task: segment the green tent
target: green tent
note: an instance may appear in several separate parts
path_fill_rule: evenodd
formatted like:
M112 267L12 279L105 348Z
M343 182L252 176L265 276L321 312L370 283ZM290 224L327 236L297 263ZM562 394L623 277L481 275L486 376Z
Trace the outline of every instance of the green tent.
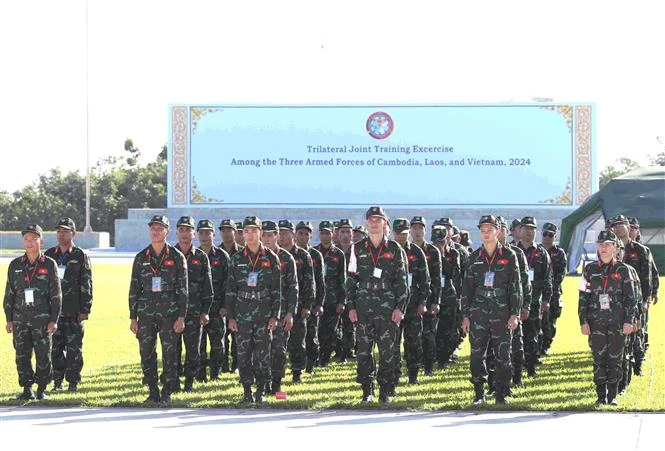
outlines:
M562 220L561 227L560 245L566 250L569 257L569 273L575 273L580 261L586 259L590 253L595 256L595 237L604 227L605 220L620 214L637 218L640 223L642 237L641 242L649 247L660 271L665 267L665 167L649 167L637 169L612 180L577 209Z

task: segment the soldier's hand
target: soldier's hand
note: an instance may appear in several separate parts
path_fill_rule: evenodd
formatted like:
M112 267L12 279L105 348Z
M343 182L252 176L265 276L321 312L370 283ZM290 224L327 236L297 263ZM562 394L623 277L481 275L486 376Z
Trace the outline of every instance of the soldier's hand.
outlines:
M341 314L343 313L345 309L345 305L343 304L339 304L339 302L336 306L336 312L337 314Z
M643 313L647 313L649 309L649 304L648 302L644 302L642 305L642 311Z
M47 325L47 332L49 335L54 333L57 329L57 323L53 322L49 322Z
M301 310L301 318L304 319L308 319L311 313L309 309L303 308Z
M581 333L588 336L591 333L590 328L588 323L584 323L586 324L581 325Z
M427 309L426 305L422 305L422 304L418 306L418 308L417 312L418 316L422 317L427 311Z
M204 326L208 324L209 322L209 316L207 313L203 312L204 313L200 313L200 324Z
M623 326L623 333L624 335L628 335L632 333L633 332L633 328L632 324L626 323L624 323Z
M516 315L511 315L507 323L507 327L512 331L514 331L518 326L518 316Z
M6 325L6 329L7 333L13 333L14 329L14 325L13 321L8 321Z
M136 319L132 319L130 325L130 331L134 334L136 335L138 331L139 327L138 322Z
M228 319L228 324L229 330L230 330L235 333L239 331L238 330L237 321L234 319Z
M350 309L349 312L349 319L352 323L356 324L358 320L357 311L356 309Z
M439 304L431 304L430 308L430 312L432 316L436 316L438 315L440 311L440 307Z
M78 313L77 318L78 322L80 323L88 319L89 317L90 316L86 313Z
M314 310L314 315L318 317L322 316L323 314L323 306L321 305L317 305Z
M292 329L294 321L291 313L287 313L284 318L283 321L283 326L285 331L288 332Z
M549 302L543 302L541 305L541 313L545 313L549 311L549 306L550 308Z
M652 295L652 304L656 305L658 301L658 297L654 295L653 297Z
M530 310L522 307L520 315L520 319L521 321L525 321L529 318Z
M219 313L220 318L224 319L226 317L227 313L226 309L224 308L220 308Z
M399 325L402 320L404 316L401 310L397 308L393 310L392 315L392 321L398 325Z
M276 328L277 323L277 319L273 317L271 317L268 322L268 324L267 326L270 331L274 331Z
M463 319L462 324L462 331L466 334L468 334L470 327L470 322L469 318L465 316Z
M182 333L184 330L185 326L183 317L178 317L174 323L173 328L174 332L178 334Z

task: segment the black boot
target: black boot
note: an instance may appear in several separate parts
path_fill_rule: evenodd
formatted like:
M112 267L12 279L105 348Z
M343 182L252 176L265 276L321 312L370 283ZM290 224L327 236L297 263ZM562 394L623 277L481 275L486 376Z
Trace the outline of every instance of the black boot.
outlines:
M184 392L189 393L193 391L193 382L194 378L190 376L189 376L187 377L186 377L184 385Z
M642 360L638 358L635 361L633 368L634 375L638 376L642 376L642 372L641 368L642 364Z
M266 400L264 394L265 386L266 385L258 383L260 384L257 384L257 388L255 393L254 396L254 402L257 404L261 404L265 403Z
M301 370L294 370L293 373L292 378L292 382L297 384L302 382L301 379Z
M596 388L597 396L596 405L603 405L607 403L606 399L607 393L607 389L606 384L596 384Z
M479 405L485 402L484 383L482 382L475 382L474 385L474 392L475 394L473 402L474 405Z
M16 399L21 400L33 400L35 399L35 395L33 391L31 386L26 386L23 388L23 392L19 395L18 395Z
M281 378L273 378L272 381L272 385L270 391L271 394L274 394L278 392L281 392Z
M206 366L202 366L198 373L196 377L196 380L200 382L207 382L207 368Z
M243 397L240 403L249 404L253 403L253 399L252 392L251 384L244 384L243 387L244 392Z
M428 362L424 364L424 375L427 377L432 377L433 375L433 364L432 362Z
M46 392L47 384L43 384L39 385L36 392L35 397L38 400L44 400L49 398L47 397Z
M149 386L149 394L148 398L145 399L144 403L158 403L160 400L160 396L159 389L157 385L158 384L154 384Z
M373 396L374 394L374 390L373 383L369 382L362 385L363 395L361 401L361 403L368 404L368 403L372 403L374 400Z
M160 401L162 403L171 403L172 399L171 398L171 393L169 389L165 387L163 387L161 392Z
M68 392L73 393L77 392L78 388L77 389L78 383L76 382L70 382L68 386Z
M507 404L506 396L507 388L503 386L499 385L497 385L495 389L495 403L498 405L503 405Z
M607 403L613 406L617 406L618 404L616 397L617 395L617 390L618 388L616 383L612 383L614 384L608 384L607 387Z
M417 385L419 384L418 377L418 373L419 369L417 368L412 368L408 370L408 383L412 385Z
M520 369L519 371L515 371L512 378L513 385L518 388L523 388L524 386L522 379L522 370Z
M316 360L308 360L306 366L305 372L309 373L307 374L311 374L314 372L314 368L316 363Z
M219 369L217 368L211 368L210 375L210 380L212 381L219 380Z
M379 390L379 403L384 405L389 403L390 401L389 397L391 392L391 387L387 384L381 384Z

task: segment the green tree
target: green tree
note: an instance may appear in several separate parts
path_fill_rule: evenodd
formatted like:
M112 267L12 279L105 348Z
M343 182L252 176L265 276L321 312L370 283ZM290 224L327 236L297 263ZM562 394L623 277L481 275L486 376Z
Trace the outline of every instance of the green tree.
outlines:
M599 188L604 187L608 182L614 178L618 177L631 171L641 166L638 162L626 157L623 157L616 160L620 165L617 167L610 165L607 166L601 171L599 179Z
M653 166L665 166L665 151L659 153L654 157L650 157L650 165Z

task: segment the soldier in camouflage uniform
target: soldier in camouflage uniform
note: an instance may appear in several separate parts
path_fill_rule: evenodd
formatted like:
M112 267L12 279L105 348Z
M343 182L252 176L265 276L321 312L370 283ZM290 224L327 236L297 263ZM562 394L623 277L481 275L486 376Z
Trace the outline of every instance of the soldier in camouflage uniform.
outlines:
M618 391L621 395L625 394L628 387L632 379L632 375L634 364L634 348L635 336L641 325L639 322L639 316L635 315L633 322L633 332L627 335L623 353L621 373L621 377L618 386ZM615 260L622 261L624 257L624 245L622 241L617 238L616 243L616 247ZM641 288L639 283L632 283L635 299L639 301L642 297L641 292ZM638 281L639 278L635 269L631 265L626 265L631 277L631 281Z
M259 404L265 401L264 393L270 380L271 363L270 352L272 333L275 329L280 314L281 296L281 278L280 261L274 253L263 246L260 240L262 223L256 216L247 216L243 223L245 246L243 250L232 257L227 281L226 300L229 328L235 333L238 340L238 365L240 380L244 390L243 403L255 402ZM252 385L256 381L256 391L252 399Z
M636 270L639 277L640 288L642 293L642 299L638 300L638 309L636 316L640 324L639 329L635 332L633 353L634 361L633 371L635 375L640 376L642 373L641 369L645 356L645 326L646 318L651 302L651 290L652 286L651 275L651 266L648 249L643 245L632 240L629 235L629 222L625 215L619 215L611 219L610 224L614 233L624 244L624 252L623 263L630 265Z
M185 256L188 272L188 298L187 315L185 319L185 328L182 335L182 340L178 340L178 360L180 360L181 351L183 341L186 351L184 370L185 380L184 392L189 392L193 391L193 382L200 370L200 350L202 327L209 323L209 314L213 299L211 270L207 253L193 246L193 241L195 234L195 220L190 216L181 216L177 223L177 230L178 242L175 247L179 251Z
M30 224L22 231L25 254L11 261L8 268L6 287L3 305L6 321L6 331L13 334L13 343L16 354L16 362L19 385L24 389L17 399L24 400L36 399L31 386L36 382L38 386L36 398L41 400L47 398L45 390L52 377L51 349L52 345L52 334L56 331L61 309L62 294L56 261L42 254L43 234L41 227L36 224ZM36 362L36 370L32 366L33 350Z
M512 239L509 244L517 246L519 244L520 240L521 224L521 220L516 218L511 222L511 224L509 229L510 231L510 235Z
M659 279L659 273L651 251L649 247L645 245L648 254L651 270L651 304L655 305L658 301ZM630 238L638 243L642 244L641 242L640 225L638 219L633 217L629 217L630 228L629 233ZM649 343L648 325L649 313L648 308L644 315L644 319L645 321L643 325L644 331L644 345L645 351L649 348Z
M455 290L449 280L447 285L442 273L441 254L438 248L425 240L426 226L426 220L421 216L414 216L410 222L410 233L414 244L422 249L426 257L430 279L430 290L427 297L426 310L422 319L423 328L422 335L422 355L424 372L425 376L430 377L433 375L433 367L436 357L437 350L436 343L437 329L439 320L440 304L442 294L442 282L445 288L448 296L450 289Z
M319 225L319 235L322 242L315 248L322 254L324 262L323 271L325 283L325 298L324 309L319 326L320 360L320 366L325 367L329 364L331 356L336 344L337 332L341 319L341 315L344 311L346 300L346 261L343 252L332 241L333 224L329 221L322 221Z
M274 394L282 391L281 383L285 373L287 348L291 330L293 326L295 314L298 310L298 303L299 291L295 260L289 252L278 245L278 228L276 223L272 221L262 221L262 242L265 247L277 255L280 263L281 283L281 304L280 309L281 315L272 333L271 350L271 375L272 383L269 391Z
M521 220L520 231L520 242L518 246L522 249L527 259L529 270L528 274L532 289L529 318L523 322L523 336L525 356L525 364L528 376L532 377L536 375L535 367L538 361L540 350L539 339L541 327L541 319L544 314L549 315L549 305L552 294L552 274L549 254L543 246L534 242L535 234L537 227L535 217L527 216Z
M543 313L542 330L542 338L540 342L541 350L541 354L545 355L548 354L553 340L556 334L556 323L561 314L561 310L562 302L561 298L562 290L562 283L567 271L567 258L565 250L558 245L554 244L554 240L557 232L557 226L549 222L544 224L543 228L541 245L548 251L551 260L552 282L552 295L549 305L549 314Z
M88 319L92 304L92 280L90 260L84 251L74 245L72 240L76 233L75 222L70 218L61 218L56 227L56 234L58 245L45 251L44 255L49 257L56 261L63 295L62 302L62 310L58 322L58 327L52 338L52 359L54 384L53 391L63 391L63 379L67 380L69 384L68 388L69 392L76 392L81 378L81 372L83 365L83 355L82 351L84 331L83 322Z
M315 299L313 307L307 320L306 347L307 357L306 372L311 374L319 361L320 350L319 331L320 318L323 314L323 306L325 298L325 283L323 271L324 267L323 255L317 250L309 244L311 239L312 231L312 224L308 221L300 221L296 226L296 243L298 247L307 251L311 255L314 274L315 286Z
M580 284L578 315L582 334L589 336L589 343L593 356L594 379L597 395L597 404L606 404L617 405L616 397L621 374L621 362L626 336L633 332L633 320L636 314L637 306L633 284L639 282L633 281L626 265L614 258L616 250L616 235L610 231L601 231L597 240L597 247L600 261L589 264L584 268Z
M356 340L355 325L348 319L348 309L345 309L341 316L341 337L338 341L337 346L337 353L340 363L346 362L347 358L353 358L356 347ZM350 257L353 241L353 225L350 219L345 218L339 220L339 226L338 235L339 243L338 247L343 251L345 258L347 269Z
M295 260L298 289L298 309L294 317L294 322L289 340L288 347L292 371L292 378L294 383L301 383L301 373L306 368L307 360L306 342L307 322L310 317L315 306L315 291L316 291L312 258L306 250L296 246L294 225L289 220L280 220L278 224L279 232L279 245L288 251Z
M226 251L214 245L214 225L212 221L204 219L199 221L196 228L201 249L208 257L211 269L213 292L213 298L209 315L209 323L203 326L200 351L201 357L201 366L197 380L206 381L206 360L210 368L210 380L218 380L224 356L224 339L226 332L225 288L230 262L230 257ZM210 358L208 362L206 347L208 338L210 342Z
M353 228L353 243L356 243L363 239L367 237L367 233L366 229L363 225L359 225Z
M237 223L230 219L225 219L221 221L219 228L222 239L220 248L226 252L230 258L237 253L243 250L244 247L237 243L245 241L237 240L238 234L242 233L242 223ZM237 368L237 344L234 333L227 327L224 337L224 354L222 358L222 372L235 372ZM231 364L229 368L229 355L231 358ZM225 325L227 322L227 318L225 318Z
M398 218L393 221L393 231L396 242L401 246L405 253L407 265L407 281L409 289L409 295L404 320L400 323L395 349L397 362L400 362L400 340L403 330L404 336L404 355L407 367L409 384L418 384L418 373L422 363L422 349L423 317L427 312L427 307L431 281L426 257L422 249L416 245L408 241L410 226L409 221L405 218Z
M178 387L177 362L177 344L184 329L188 302L188 285L187 262L181 252L166 242L169 229L169 221L166 216L156 215L149 221L151 244L136 255L133 263L129 294L130 329L138 338L143 376L142 383L149 386L149 395L145 402L171 402L171 393ZM156 343L158 334L161 343L163 372L163 385L161 396L158 387Z
M468 269L465 275L462 290L462 300L463 328L469 335L471 351L470 361L471 373L475 393L474 404L484 403L484 385L487 375L485 358L489 344L493 347L495 366L496 404L506 404L505 396L511 375L511 349L512 333L517 327L521 304L519 271L515 253L497 240L498 226L496 218L491 214L481 217L478 225L482 242L482 246L471 254Z
M406 264L402 258L402 250L397 242L385 239L384 228L387 222L387 217L382 207L370 207L366 213L366 222L369 233L369 237L355 244L349 266L348 288L349 316L356 325L358 343L357 366L357 382L362 385L363 393L362 402L373 402L373 380L377 378L380 386L379 399L381 403L389 403L389 393L394 392L394 381L395 367L400 363L396 361L394 349L399 325L403 318L408 295ZM377 343L379 351L379 371L375 373L374 347Z
M244 220L240 220L235 222L237 229L236 227L235 240L237 245L243 247L244 249L245 243L244 236L243 231L244 233Z

